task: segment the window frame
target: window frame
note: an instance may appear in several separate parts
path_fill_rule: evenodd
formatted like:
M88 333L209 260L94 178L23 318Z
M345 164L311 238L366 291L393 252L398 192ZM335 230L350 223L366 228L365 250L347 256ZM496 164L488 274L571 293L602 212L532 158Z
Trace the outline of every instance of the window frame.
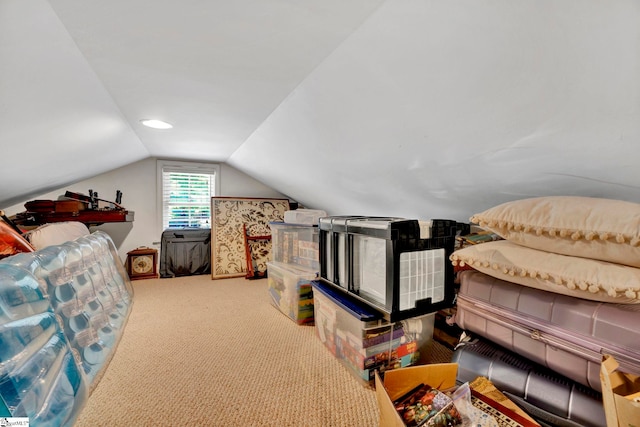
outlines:
M158 159L156 163L156 168L157 182L156 186L157 190L157 207L158 225L161 235L164 230L164 213L165 209L163 195L164 188L163 185L163 171L167 168L184 173L203 174L210 174L214 175L214 193L210 196L220 195L220 185L221 177L220 172L221 166L216 163L205 163L181 161L165 160Z

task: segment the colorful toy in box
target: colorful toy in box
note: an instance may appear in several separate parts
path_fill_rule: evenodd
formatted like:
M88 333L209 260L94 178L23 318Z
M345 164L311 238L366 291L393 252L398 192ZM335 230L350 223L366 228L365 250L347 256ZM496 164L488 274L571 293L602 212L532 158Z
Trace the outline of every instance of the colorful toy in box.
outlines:
M353 370L355 374L365 381L367 386L373 387L375 380L375 373L377 372L383 377L385 372L397 369L406 367L414 364L414 355L408 355L398 359L394 360L393 363L380 365L369 369L359 370ZM342 359L344 365L349 367L342 358Z
M444 393L428 385L420 384L409 392L393 402L396 409L407 426L424 426L445 427L454 426L462 424L462 419L452 399Z
M349 345L358 351L386 343L387 345L391 342L396 344L396 346L407 341L408 339L405 335L405 330L402 322L396 322L394 323L387 323L383 326L373 328L363 329L355 333L347 330L343 331L343 338L346 342L347 345Z
M361 302L355 301L348 295L336 291L319 281L313 281L315 326L317 335L321 341L354 376L365 381L367 386L373 385L375 372L383 373L390 370L408 366L419 361L420 349L432 339L434 315L427 315L392 323L387 321L378 313L372 312L370 307L363 307Z
M311 270L315 272L319 271L319 256L318 227L313 225L295 224L280 222L271 222L270 226L272 238L272 242L271 251L274 262L289 264L294 264L302 268Z
M338 356L346 366L362 379L370 383L375 380L373 374L376 370L382 373L389 370L408 366L416 362L419 355L417 342L413 341L407 341L401 324L391 324L386 327L387 333L374 333L374 337L369 337L359 341L355 340L352 334L346 333L338 329L336 333L337 340ZM391 330L398 338L391 339ZM363 335L367 336L366 330Z

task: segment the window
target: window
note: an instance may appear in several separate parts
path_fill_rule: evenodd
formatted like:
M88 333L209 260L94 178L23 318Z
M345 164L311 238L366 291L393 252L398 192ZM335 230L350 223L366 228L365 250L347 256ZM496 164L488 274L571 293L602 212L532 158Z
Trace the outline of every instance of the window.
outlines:
M158 161L159 197L162 208L162 222L163 230L172 227L211 228L211 197L216 195L219 187L219 165L214 164L162 161Z

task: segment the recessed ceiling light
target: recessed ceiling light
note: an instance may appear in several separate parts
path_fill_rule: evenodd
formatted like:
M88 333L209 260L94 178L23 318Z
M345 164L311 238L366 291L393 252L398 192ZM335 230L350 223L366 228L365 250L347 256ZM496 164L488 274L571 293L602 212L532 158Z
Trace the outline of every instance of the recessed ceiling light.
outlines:
M151 128L158 129L170 129L174 126L164 121L163 121L155 119L143 119L145 120L141 120L141 123L146 126Z

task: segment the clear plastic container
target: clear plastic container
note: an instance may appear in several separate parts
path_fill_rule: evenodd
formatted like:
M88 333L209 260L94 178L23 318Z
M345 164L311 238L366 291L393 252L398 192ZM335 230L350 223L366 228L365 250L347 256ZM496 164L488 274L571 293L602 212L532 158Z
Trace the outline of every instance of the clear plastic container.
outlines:
M435 315L434 313L411 318L396 322L389 322L365 304L321 281L313 281L315 326L317 336L335 357L340 360L356 378L362 380L365 385L372 386L374 381L374 375L376 371L383 373L388 370L395 369L417 363L421 360L421 354L432 340Z
M315 271L319 271L319 251L318 226L299 224L290 224L282 222L270 222L272 248L271 249L272 260L279 263L290 264Z
M298 324L312 324L314 319L313 294L311 283L317 276L315 272L295 267L294 265L286 264L275 262L267 262L267 267L268 275L267 280L269 293L272 299L273 305Z

